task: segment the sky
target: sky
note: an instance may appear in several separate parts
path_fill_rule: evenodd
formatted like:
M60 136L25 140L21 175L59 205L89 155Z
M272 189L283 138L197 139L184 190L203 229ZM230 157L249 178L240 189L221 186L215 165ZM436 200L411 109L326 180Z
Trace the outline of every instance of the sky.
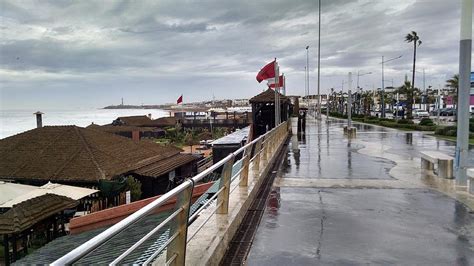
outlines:
M287 95L304 95L304 69L306 65L306 48L309 44L310 93L316 93L317 83L318 7L316 0L253 0L231 1L219 0L179 1L175 0L131 1L108 0L100 1L32 1L0 0L0 109L30 109L97 108L112 104L119 104L122 97L125 104L158 104L174 102L183 93L185 102L219 99L249 98L265 89L266 85L256 81L255 76L262 67L276 57L287 82ZM458 71L460 23L460 1L430 0L321 0L321 92L325 93L331 88L348 90L347 73L354 72L353 87L356 87L356 73L372 73L360 77L359 86L365 89L381 87L381 58L403 57L385 64L385 86L399 86L410 72L413 58L413 45L403 41L407 33L415 30L423 41L417 52L417 75L415 86L423 88L423 69L425 69L425 86L443 86L445 80Z

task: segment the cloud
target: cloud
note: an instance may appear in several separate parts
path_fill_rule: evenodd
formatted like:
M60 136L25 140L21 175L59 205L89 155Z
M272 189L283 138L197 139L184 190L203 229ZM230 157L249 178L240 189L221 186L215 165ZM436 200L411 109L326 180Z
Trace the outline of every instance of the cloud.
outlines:
M216 0L194 1L24 1L3 0L0 5L0 74L0 103L3 108L18 107L35 108L51 104L47 97L53 94L58 100L57 105L98 107L116 102L122 97L133 103L160 103L174 101L177 94L185 93L187 100L206 100L214 95L218 98L235 98L250 97L263 89L264 85L255 82L255 73L266 63L277 56L282 71L287 75L288 93L302 95L304 88L304 67L306 63L306 45L310 46L309 55L311 92L315 93L316 75L318 11L317 1L303 0L224 1ZM403 40L407 32L415 29L424 41L419 50L417 63L420 70L424 67L429 83L443 84L444 79L457 71L460 4L434 0L377 1L361 0L357 1L339 0L334 1L322 1L321 50L321 86L323 93L333 87L339 89L348 72L369 71L374 74L361 77L361 85L369 88L380 86L380 61L382 56L389 58L403 55L403 57L386 65L386 79L394 79L395 84L400 83L411 69L412 47ZM41 95L30 96L33 89L42 91Z

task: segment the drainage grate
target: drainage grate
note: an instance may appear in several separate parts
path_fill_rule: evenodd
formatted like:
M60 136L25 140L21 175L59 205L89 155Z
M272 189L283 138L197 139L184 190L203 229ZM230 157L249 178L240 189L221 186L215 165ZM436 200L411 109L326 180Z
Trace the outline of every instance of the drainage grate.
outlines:
M244 264L251 247L257 229L264 212L266 206L267 198L277 173L278 168L283 157L286 152L287 141L283 146L277 158L273 164L269 174L265 178L257 194L257 195L243 219L233 238L229 244L228 249L221 262L220 265L240 265Z

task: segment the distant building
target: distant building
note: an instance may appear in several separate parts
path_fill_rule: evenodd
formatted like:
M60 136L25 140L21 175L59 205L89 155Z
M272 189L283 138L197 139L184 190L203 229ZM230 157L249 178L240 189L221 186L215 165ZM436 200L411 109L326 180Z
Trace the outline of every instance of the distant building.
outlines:
M90 129L98 130L114 134L132 139L137 140L144 138L159 138L164 136L165 132L163 129L155 127L147 127L125 126L121 126L105 125L101 126L96 124L92 124L86 127Z
M232 101L232 106L250 106L249 99L235 99L233 100Z

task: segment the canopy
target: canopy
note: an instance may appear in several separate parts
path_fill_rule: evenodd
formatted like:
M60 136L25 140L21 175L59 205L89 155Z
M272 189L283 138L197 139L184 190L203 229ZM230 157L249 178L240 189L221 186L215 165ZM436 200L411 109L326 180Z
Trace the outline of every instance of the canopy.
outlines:
M79 187L59 184L48 182L48 183L40 187L9 183L9 186L2 184L0 186L0 208L11 208L12 206L28 200L48 194L53 194L67 197L73 200L78 200L82 198L86 197L99 191L98 190ZM9 195L14 197L6 200L3 194L8 192L6 189L15 189L17 192L9 192Z

